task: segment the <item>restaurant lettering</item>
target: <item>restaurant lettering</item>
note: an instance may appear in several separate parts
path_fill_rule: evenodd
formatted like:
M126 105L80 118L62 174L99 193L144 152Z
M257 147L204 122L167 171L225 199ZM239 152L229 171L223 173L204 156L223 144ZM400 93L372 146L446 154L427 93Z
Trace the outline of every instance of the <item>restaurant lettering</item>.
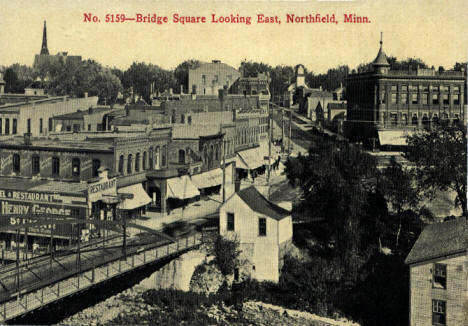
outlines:
M101 200L103 195L114 196L118 195L117 194L117 180L116 178L110 179L104 178L104 179L97 182L88 186L88 198L90 202L94 202L100 200Z
M33 192L19 191L1 190L0 188L0 198L11 199L15 200L28 201L54 202L54 195L52 194Z

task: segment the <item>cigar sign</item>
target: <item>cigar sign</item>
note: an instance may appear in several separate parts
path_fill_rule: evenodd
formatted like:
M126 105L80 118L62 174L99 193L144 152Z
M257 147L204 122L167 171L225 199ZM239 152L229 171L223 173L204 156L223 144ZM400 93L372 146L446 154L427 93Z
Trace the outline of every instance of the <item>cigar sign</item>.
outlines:
M115 178L109 179L105 177L98 181L98 182L88 185L88 199L91 203L102 199L103 196L117 196L117 179Z

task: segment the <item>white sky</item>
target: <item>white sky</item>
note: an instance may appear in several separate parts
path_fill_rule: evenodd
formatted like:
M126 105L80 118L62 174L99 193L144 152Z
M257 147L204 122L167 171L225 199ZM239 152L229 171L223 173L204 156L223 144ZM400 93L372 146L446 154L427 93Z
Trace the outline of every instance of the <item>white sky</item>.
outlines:
M468 0L403 0L305 1L159 1L155 0L111 1L80 0L70 1L22 1L0 0L0 65L9 65L16 62L23 64L32 65L35 54L39 53L41 45L43 21L47 20L48 46L51 54L66 50L70 55L82 55L85 59L91 58L105 65L126 69L133 61L142 61L159 65L164 68L173 68L186 59L191 58L207 61L218 59L235 67L244 59L264 62L274 66L278 64L294 65L301 63L314 72L320 73L339 64L348 64L351 68L375 58L379 45L380 31L384 32L384 49L387 54L403 59L409 57L420 57L429 65L451 67L457 61L467 61L468 29ZM252 25L234 24L215 24L181 25L170 22L174 12L183 15L204 15L210 17L212 13L219 15L239 14L245 16L252 16ZM147 24L131 22L108 24L104 23L105 15L122 13L134 17L136 13L152 13L169 16L170 23L165 25ZM299 15L311 13L335 14L340 24L285 24L287 13ZM370 18L371 24L343 24L343 13L353 13ZM260 13L279 16L283 24L256 24L256 16ZM83 23L84 12L90 12L100 16L101 23Z

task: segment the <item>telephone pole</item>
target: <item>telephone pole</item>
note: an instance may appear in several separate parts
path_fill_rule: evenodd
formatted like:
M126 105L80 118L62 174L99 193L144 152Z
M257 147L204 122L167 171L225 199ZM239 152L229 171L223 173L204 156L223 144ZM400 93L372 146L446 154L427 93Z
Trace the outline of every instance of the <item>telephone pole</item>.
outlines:
M223 136L223 166L222 164L223 170L222 168L223 173L223 177L222 194L222 201L224 204L225 200L225 194L226 176L225 166L226 164L226 142Z
M289 131L288 148L288 157L291 153L291 142L292 126L292 108L288 109L290 110L290 116L289 127Z

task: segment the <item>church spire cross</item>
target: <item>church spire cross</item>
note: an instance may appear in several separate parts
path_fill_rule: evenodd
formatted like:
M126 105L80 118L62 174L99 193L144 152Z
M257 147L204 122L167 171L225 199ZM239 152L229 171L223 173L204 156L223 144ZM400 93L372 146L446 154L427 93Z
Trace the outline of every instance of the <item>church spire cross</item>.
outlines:
M46 21L44 21L43 34L42 44L40 54L43 55L49 55L49 53L47 45L47 34L46 25Z

